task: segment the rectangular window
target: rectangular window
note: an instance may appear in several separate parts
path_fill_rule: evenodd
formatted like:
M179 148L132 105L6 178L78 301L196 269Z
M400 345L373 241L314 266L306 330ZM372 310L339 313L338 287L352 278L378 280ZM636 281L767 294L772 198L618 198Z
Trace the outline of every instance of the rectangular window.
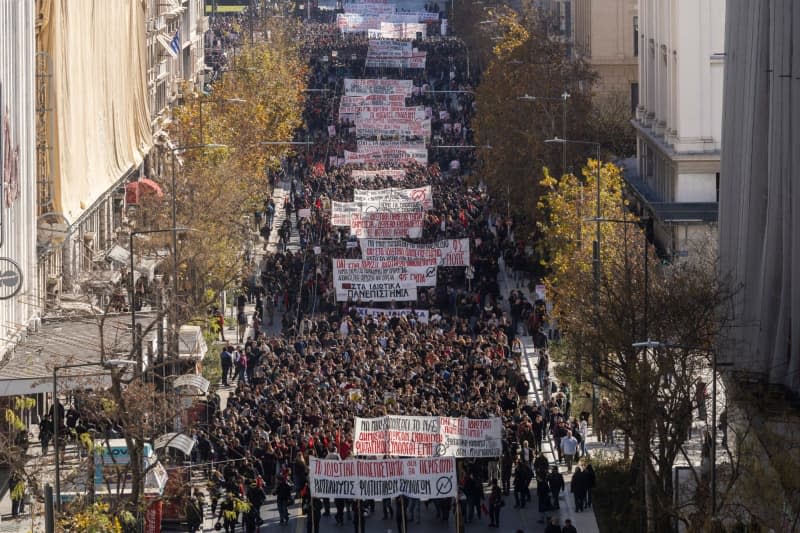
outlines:
M634 57L638 57L639 53L639 25L638 16L633 16L633 53Z
M631 114L635 115L638 105L639 95L639 82L635 82L630 84L630 92Z
M719 202L720 182L720 174L721 173L717 172L715 177L716 179L715 183L716 195L716 200L717 204Z

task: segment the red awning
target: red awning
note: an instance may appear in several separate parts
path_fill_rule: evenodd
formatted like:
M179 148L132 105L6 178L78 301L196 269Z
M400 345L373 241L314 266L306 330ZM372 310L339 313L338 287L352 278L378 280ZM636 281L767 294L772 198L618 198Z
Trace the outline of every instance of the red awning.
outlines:
M163 198L164 194L159 184L148 178L143 178L137 181L126 184L126 204L138 204L142 198L148 195L155 195L158 199Z

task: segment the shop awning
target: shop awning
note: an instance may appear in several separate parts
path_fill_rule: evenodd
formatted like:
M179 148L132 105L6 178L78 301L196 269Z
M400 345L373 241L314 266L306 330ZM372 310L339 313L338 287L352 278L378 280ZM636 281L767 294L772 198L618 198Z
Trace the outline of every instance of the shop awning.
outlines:
M138 204L145 195L154 195L159 198L163 198L164 194L159 184L148 178L143 178L137 181L126 184L126 204Z

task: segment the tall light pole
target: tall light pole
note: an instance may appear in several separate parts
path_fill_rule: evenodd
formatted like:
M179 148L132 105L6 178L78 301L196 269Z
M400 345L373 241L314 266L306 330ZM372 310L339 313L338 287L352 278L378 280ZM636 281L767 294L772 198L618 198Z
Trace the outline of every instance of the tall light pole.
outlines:
M711 356L712 376L712 417L711 440L712 440L709 459L711 463L710 481L711 503L711 515L712 523L715 519L717 510L716 470L717 462L717 383L719 367L733 367L733 362L718 362L718 351L716 347L710 348L677 345L664 343L657 341L646 340L648 341L633 344L634 347L673 348L698 351L707 353Z
M562 102L562 139L567 139L567 100L571 95L566 90L558 97L545 97L533 96L526 94L517 98L517 100L524 101ZM563 143L562 156L562 176L567 174L567 142Z
M593 305L595 309L595 328L598 340L600 331L599 316L600 312L599 297L601 275L600 251L601 241L601 171L600 153L601 143L593 141L572 140L556 138L543 141L549 144L560 144L564 145L569 144L590 145L595 147L597 159L596 164L596 212L595 216L596 224L596 233L592 251L593 257L593 272L594 278ZM592 409L593 420L596 420L597 402L596 393L597 381L597 366L601 359L599 353L595 353L593 364Z
M127 365L137 365L137 362L133 360L110 359L105 361L54 366L52 375L53 385L53 414L54 436L55 470L55 506L57 511L61 511L60 458L59 459L60 449L60 430L61 418L58 399L58 370L70 369L95 366L99 366L106 369L112 369Z

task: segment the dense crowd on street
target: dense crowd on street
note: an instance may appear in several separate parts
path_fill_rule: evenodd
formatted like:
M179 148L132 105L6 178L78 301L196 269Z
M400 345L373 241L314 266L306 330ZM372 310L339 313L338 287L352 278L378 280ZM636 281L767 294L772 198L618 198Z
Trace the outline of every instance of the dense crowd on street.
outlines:
M378 177L366 182L355 179L348 168L329 165L330 158L356 146L349 124L339 124L336 113L344 76L361 74L364 64L346 59L351 53L364 59L366 38L331 31L331 24L309 23L306 44L312 69L303 136L315 142L286 161L280 177L289 189L281 205L268 197L255 217L264 241L275 230L281 238L278 252L263 254L254 273L246 278L237 303L237 333L221 350L222 387L231 387L225 410L216 410L206 426L194 430L193 462L204 464L210 482L204 499L227 532L241 519L247 531L255 531L261 521L259 509L268 497L276 499L282 523L289 522L289 506L297 501L308 516L309 531L318 531L322 516L332 515L336 525L352 522L360 532L368 516L397 520L399 532L435 511L436 520L449 521L457 510L468 524L487 514L491 525L498 528L505 497L512 495L517 508L529 504L534 480L541 514L556 509L565 480L542 454L542 441L552 437L560 460L572 472L575 459L585 454L588 409L583 399L573 397L569 386L551 380L545 339L539 344L536 378L544 396L539 403L531 396L519 334L543 338L544 307L513 288L504 302L497 279L504 277L525 284L524 252L514 241L512 220L499 216L484 188L469 184L464 171L472 167L471 150L431 151L431 165L406 164L405 178ZM459 498L426 502L405 498L375 502L310 499L309 457L349 458L353 453L353 418L388 414L452 416L476 418L503 417L503 457L460 461ZM330 225L331 201L352 201L354 188L414 187L432 185L434 207L426 213L422 241L429 242L446 238L469 238L472 275L468 280L463 267L439 267L436 286L419 290L417 302L393 302L386 307L426 311L427 321L414 313L405 316L361 315L357 309L363 302L337 302L332 279L332 259L360 256L346 229ZM427 69L407 75L418 88L407 104L433 107L433 138L438 144L467 145L473 142L469 125L473 107L470 80L451 62L459 41L446 39L430 43ZM571 485L578 511L590 505L594 472L577 466ZM297 248L288 246L294 226L300 238ZM286 215L281 227L272 227L281 209ZM329 55L334 48L344 59L335 65ZM280 321L282 335L270 335L275 321ZM461 91L441 96L427 90ZM458 134L444 125L459 122ZM249 501L250 509L237 505L238 500ZM256 311L246 314L249 303Z

